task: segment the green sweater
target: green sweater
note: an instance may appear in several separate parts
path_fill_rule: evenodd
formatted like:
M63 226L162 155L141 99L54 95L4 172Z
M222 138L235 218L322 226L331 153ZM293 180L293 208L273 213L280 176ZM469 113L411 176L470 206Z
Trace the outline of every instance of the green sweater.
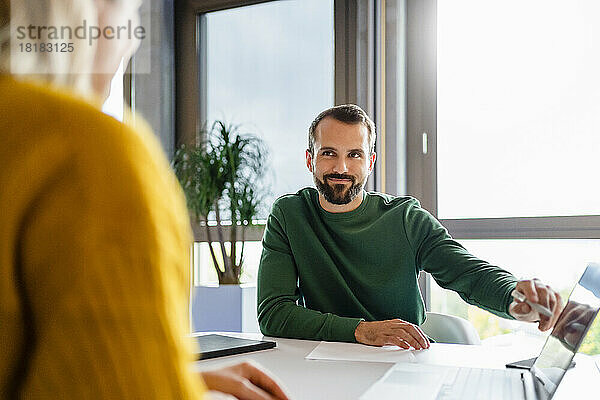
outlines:
M419 325L425 320L425 311L417 280L420 270L429 272L440 286L456 291L464 300L505 318L511 318L507 309L511 301L510 293L516 285L516 279L508 272L479 259L469 253L449 235L445 228L413 198L392 196L378 193L366 193L363 201L357 209L346 213L329 213L319 206L317 190L306 187L295 194L281 197L274 203L263 238L263 249L258 276L258 319L264 335L317 340L355 342L354 331L361 320L373 321L397 318Z

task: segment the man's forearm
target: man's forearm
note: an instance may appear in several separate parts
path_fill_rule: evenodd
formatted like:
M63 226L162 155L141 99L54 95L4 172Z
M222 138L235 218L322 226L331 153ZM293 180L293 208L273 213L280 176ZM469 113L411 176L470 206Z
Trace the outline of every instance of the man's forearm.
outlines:
M329 313L323 313L297 305L290 301L263 300L259 305L259 313L258 317L261 330L264 335L300 339L333 341L356 342L354 331L362 319L342 317Z

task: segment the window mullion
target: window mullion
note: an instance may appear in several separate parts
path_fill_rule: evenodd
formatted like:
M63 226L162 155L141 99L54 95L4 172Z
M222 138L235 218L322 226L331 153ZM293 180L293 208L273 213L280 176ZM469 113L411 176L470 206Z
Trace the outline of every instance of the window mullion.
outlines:
M437 110L436 97L436 0L407 0L407 9L406 54L407 86L407 193L419 199L423 207L433 214L437 216L437 206L436 125ZM427 138L427 152L424 151L423 140L425 133Z

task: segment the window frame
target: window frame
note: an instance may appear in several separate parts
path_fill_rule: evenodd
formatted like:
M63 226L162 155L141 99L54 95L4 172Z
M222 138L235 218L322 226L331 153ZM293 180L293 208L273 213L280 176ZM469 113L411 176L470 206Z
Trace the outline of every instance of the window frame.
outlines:
M437 218L437 81L437 0L406 0L407 8L406 66L407 74L407 193L419 199L422 205ZM439 219L455 239L600 239L600 215L579 215L572 216ZM427 274L426 282L422 287L423 295L429 311L431 293L429 284L431 277ZM424 152L423 134L427 134L427 152Z
M385 13L381 11L385 4L385 0L334 0L334 104L354 103L362 106L380 128L383 124L380 117L386 113L380 111L385 104L383 97L385 93L382 68L382 47L386 43L381 38L381 28L385 25L380 23L385 17ZM207 58L198 55L207 48L201 43L206 36L202 31L201 20L206 13L279 0L186 0L175 4L175 138L176 148L184 144L194 143L207 113L204 99L200 96L206 96L206 76L201 72L206 70L201 63ZM385 131L379 128L376 146L380 161L376 164L376 169L367 184L367 190L381 190L381 176L385 174L385 164L380 160L385 158L386 147L381 145ZM260 223L247 230L246 241L262 240L265 223ZM195 242L207 242L207 237L204 228L191 218ZM396 171L397 167L393 163L387 170ZM224 224L224 230L230 229Z
M175 144L175 149L184 144L193 144L196 139L196 134L201 128L201 124L206 114L205 98L206 94L206 76L201 73L207 69L200 64L207 57L199 57L199 51L205 51L206 46L202 46L202 40L207 36L200 31L204 25L200 21L205 13L250 5L265 3L273 0L186 0L175 3ZM200 225L194 218L190 218L195 242L209 242L204 226ZM264 224L249 226L246 231L246 241L260 241L264 230ZM224 235L228 236L229 226L222 226ZM212 234L216 237L216 225Z

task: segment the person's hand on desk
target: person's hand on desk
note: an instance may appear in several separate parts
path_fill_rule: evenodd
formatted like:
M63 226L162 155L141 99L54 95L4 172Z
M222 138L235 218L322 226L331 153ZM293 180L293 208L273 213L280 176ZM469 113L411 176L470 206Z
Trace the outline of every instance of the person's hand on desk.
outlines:
M290 400L284 391L275 380L257 366L249 362L245 362L231 366L210 371L202 372L201 374L208 389L232 395L236 398L242 400Z
M370 322L361 321L355 331L355 337L357 342L369 345L377 346L394 345L398 346L404 349L408 349L411 347L418 350L429 348L430 343L426 336L418 326L399 319L379 321Z
M525 301L513 300L509 307L509 313L517 320L529 322L539 322L538 329L541 331L546 331L554 327L563 306L561 296L550 287L544 284L536 278L532 280L522 280L517 283L515 290L524 295L529 302L538 304L550 310L553 316L547 316L535 310L528 304Z

